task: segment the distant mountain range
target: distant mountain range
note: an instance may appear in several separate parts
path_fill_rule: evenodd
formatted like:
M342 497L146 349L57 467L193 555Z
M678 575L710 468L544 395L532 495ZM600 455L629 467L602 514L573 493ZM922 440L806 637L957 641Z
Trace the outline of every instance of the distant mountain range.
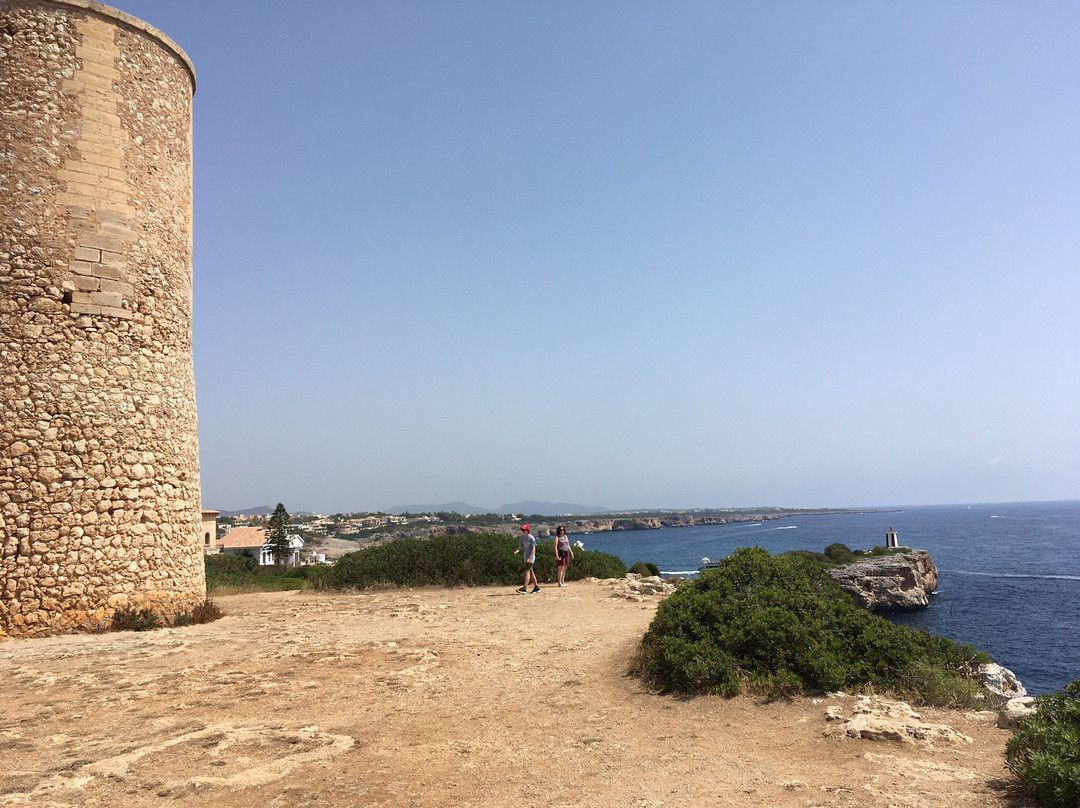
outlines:
M260 505L238 510L222 511L218 514L221 517L248 516L258 515L270 517L277 506ZM309 511L290 511L290 515L310 515Z
M493 513L513 513L529 515L534 514L548 516L571 515L587 515L606 513L609 509L603 506L587 506L578 504L561 502L556 503L532 501L525 501L516 503L504 504Z
M602 506L590 506L561 502L556 503L533 501L502 504L497 508L486 508L461 502L399 506L386 509L387 513L398 515L406 512L413 513L432 513L440 511L455 512L461 514L473 514L494 513L503 514L512 513L530 515L534 514L547 516L595 514L605 513L609 510Z
M267 516L273 513L276 506L259 505L249 508L227 511L221 511L219 517L227 517L257 515L263 515Z
M384 512L394 515L399 515L405 513L433 513L439 511L456 512L460 514L472 514L489 513L488 509L458 501L441 504L422 504L402 506L397 506L385 509Z

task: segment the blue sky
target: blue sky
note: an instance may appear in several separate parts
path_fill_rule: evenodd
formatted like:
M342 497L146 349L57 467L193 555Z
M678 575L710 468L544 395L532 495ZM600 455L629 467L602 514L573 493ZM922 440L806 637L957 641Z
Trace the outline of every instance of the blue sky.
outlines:
M229 509L283 501L292 509L330 512L462 499L487 508L527 498L613 507L860 506L1080 498L1080 57L1080 7L1073 3L330 2L119 0L116 5L164 31L187 51L199 74L195 106L195 344L204 507Z

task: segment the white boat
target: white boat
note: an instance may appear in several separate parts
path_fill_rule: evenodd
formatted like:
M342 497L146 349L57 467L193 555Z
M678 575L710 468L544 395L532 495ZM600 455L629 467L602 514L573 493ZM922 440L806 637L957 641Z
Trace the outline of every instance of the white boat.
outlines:
M712 560L707 557L702 557L699 572L702 572L706 570L718 568L722 562L721 560Z

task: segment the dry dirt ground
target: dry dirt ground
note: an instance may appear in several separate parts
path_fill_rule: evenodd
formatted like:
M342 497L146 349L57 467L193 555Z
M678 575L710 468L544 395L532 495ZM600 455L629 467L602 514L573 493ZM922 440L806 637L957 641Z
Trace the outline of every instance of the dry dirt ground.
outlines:
M656 695L626 673L633 650L657 605L613 596L608 585L590 580L521 597L508 588L385 590L357 594L263 593L218 598L227 616L213 624L143 633L68 636L0 643L0 670L5 688L0 724L0 806L509 806L650 808L657 806L857 806L861 808L1020 806L1002 759L1007 732L994 728L991 716L925 710L926 719L951 724L975 743L933 746L852 740L825 734L825 706L854 701L838 697L766 704L747 698L680 698Z

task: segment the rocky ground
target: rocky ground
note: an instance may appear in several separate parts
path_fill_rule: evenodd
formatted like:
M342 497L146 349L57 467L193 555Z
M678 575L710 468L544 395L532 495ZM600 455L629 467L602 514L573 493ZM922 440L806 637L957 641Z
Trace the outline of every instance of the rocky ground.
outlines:
M749 698L681 698L657 695L626 673L636 642L649 623L659 596L629 594L619 585L590 580L521 597L510 588L385 590L357 594L265 593L220 598L226 616L213 624L143 633L69 636L0 643L0 671L6 690L0 719L0 806L510 806L806 806L908 807L1021 806L1002 758L1008 732L995 728L992 715L923 710L918 722L952 728L885 740L855 739L843 720L861 709L853 696L763 704Z
M367 544L351 540L340 539L335 537L320 537L311 541L306 547L306 553L311 551L325 554L327 559L336 560L346 553L355 552Z

